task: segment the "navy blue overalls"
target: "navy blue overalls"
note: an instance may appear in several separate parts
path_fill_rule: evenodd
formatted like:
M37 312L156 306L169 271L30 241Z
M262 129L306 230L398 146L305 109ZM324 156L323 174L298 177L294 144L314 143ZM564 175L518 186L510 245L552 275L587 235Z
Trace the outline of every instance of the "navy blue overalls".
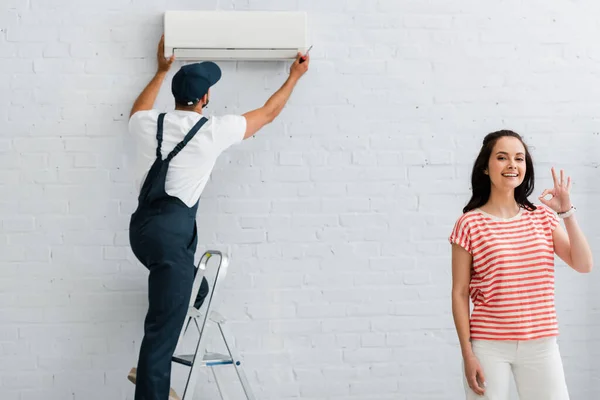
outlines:
M169 396L171 369L171 361L187 311L196 269L194 263L194 256L197 244L196 214L198 207L198 202L191 208L177 198L168 195L165 190L166 176L170 162L194 136L207 120L205 116L201 118L164 160L160 157L163 132L164 112L158 117L156 158L149 171L141 189L138 199L138 207L131 217L129 229L130 244L137 259L149 270L148 287L149 308L144 322L144 335L141 345L137 369L135 400L167 400ZM203 280L201 289L194 305L199 308L208 291L208 282Z

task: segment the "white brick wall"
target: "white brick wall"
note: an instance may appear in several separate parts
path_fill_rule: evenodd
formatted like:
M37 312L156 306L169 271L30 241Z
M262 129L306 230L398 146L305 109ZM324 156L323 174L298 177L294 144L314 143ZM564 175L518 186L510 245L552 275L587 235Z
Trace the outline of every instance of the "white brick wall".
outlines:
M273 9L309 11L312 58L311 71L303 78L279 119L251 140L227 152L220 159L201 202L199 218L200 250L215 248L231 252L232 262L223 306L259 399L413 400L462 399L460 356L450 312L450 249L446 239L468 196L470 168L484 134L504 127L523 133L532 147L538 176L535 196L550 184L549 165L567 169L574 179L573 200L579 208L579 219L599 260L600 214L594 207L598 204L600 65L600 4L591 0L560 2L507 0L502 2L424 0L261 0L183 1L114 0L95 2L56 0L3 0L0 15L0 224L0 397L4 400L60 400L133 399L133 387L125 376L136 361L146 303L146 270L135 262L128 247L127 222L137 196L128 171L126 121L131 104L152 75L163 12L168 9ZM600 397L600 300L597 274L580 276L558 263L557 302L562 331L560 342L572 400L587 400ZM285 63L221 63L225 75L213 94L208 113L243 112L261 105L285 79ZM198 399L217 399L212 377L199 382ZM167 84L156 103L162 110L173 107ZM181 388L184 370L176 366L173 373L175 387Z

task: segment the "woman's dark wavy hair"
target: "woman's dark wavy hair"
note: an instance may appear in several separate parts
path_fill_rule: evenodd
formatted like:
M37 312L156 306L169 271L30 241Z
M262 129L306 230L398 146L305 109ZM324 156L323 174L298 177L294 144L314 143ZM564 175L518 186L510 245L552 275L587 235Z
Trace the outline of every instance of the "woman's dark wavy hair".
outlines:
M480 152L475 161L472 171L471 179L472 191L472 197L463 209L463 213L482 206L487 203L491 190L491 181L489 176L484 173L488 165L491 154L495 144L500 138L509 136L519 139L525 148L526 173L522 184L515 188L514 196L517 203L522 207L529 210L535 210L536 208L528 199L534 189L534 171L532 158L528 149L522 138L518 133L508 130L502 130L490 133L485 136Z

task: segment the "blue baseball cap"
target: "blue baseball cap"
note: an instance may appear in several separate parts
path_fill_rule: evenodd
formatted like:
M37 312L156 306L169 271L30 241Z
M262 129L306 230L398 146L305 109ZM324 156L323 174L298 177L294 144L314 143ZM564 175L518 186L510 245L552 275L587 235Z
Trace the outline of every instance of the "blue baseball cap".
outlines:
M182 66L172 79L172 93L176 101L183 104L192 105L200 100L208 91L208 89L219 81L221 77L221 70L215 62L205 61L207 62L195 63Z

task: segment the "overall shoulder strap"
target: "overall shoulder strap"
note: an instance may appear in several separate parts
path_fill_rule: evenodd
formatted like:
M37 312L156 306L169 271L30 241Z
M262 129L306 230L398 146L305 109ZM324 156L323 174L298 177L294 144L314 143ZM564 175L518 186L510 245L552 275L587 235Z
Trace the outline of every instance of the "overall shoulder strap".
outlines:
M186 135L182 141L176 145L174 149L168 154L167 160L169 161L179 153L195 135L199 130L208 120L204 115L192 128Z
M166 114L167 113L162 113L158 115L157 132L157 147L156 154L157 158L161 158L161 148L163 136L163 128L164 118Z

